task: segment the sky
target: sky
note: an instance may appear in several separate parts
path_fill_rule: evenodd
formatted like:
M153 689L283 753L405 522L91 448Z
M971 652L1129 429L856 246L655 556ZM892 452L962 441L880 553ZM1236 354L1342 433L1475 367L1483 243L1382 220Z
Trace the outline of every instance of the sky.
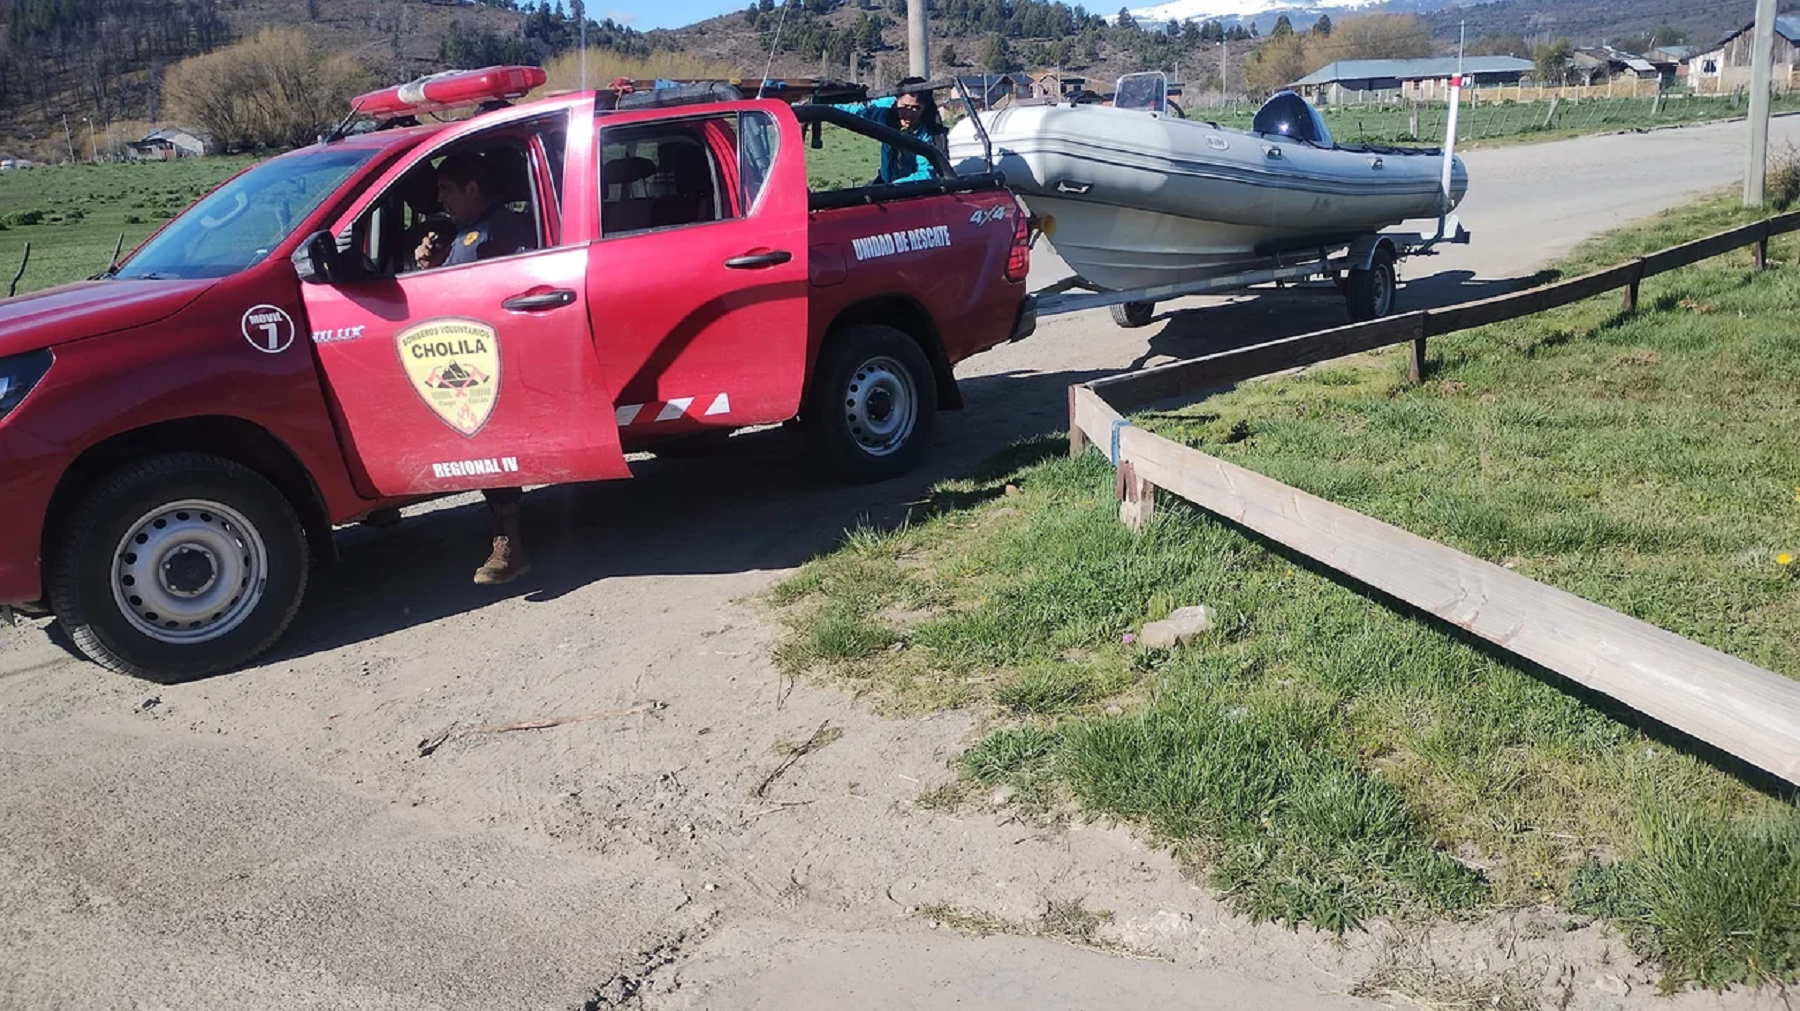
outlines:
M588 0L590 15L598 20L607 17L641 31L663 28L678 28L732 11L744 9L748 0L737 2L730 0Z

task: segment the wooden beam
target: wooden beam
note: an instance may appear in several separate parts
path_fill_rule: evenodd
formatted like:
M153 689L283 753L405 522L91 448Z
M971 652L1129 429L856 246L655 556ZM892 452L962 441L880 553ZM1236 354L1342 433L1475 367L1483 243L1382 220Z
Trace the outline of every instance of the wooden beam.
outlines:
M1760 240L1767 234L1768 226L1766 222L1756 222L1645 256L1645 276L1651 276L1694 264L1752 244Z
M1143 533L1155 512L1155 489L1153 485L1139 476L1130 461L1121 462L1116 473L1115 494L1119 504L1120 520L1135 533Z
M1072 428L1083 433L1084 443L1096 444L1114 463L1112 442L1115 426L1123 423L1123 416L1088 386L1074 386L1071 399Z
M1303 366L1421 338L1427 314L1416 312L1228 351L1093 382L1089 387L1117 408L1125 410Z
M1549 285L1469 303L1430 311L1426 329L1429 336L1438 336L1476 327L1523 317L1582 301L1613 289L1627 286L1641 265L1634 262Z
M1068 391L1068 409L1069 425L1068 429L1069 449L1069 456L1078 458L1084 454L1087 446L1087 439L1079 424L1077 414L1077 401L1079 386L1071 385Z
M1133 466L1134 475L1389 595L1791 783L1800 784L1800 683L1622 614L1142 430L1128 427L1121 434L1121 457Z

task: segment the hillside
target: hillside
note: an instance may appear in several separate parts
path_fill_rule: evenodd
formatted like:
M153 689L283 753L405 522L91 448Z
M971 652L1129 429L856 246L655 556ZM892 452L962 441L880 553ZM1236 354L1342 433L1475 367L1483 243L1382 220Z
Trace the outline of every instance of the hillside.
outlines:
M513 0L0 0L0 156L52 160L112 148L167 116L159 81L172 64L275 26L300 26L320 50L349 53L379 81L401 81L451 66L546 61L576 44L575 22L558 8ZM1220 67L1227 67L1226 94L1244 89L1244 65L1259 43L1246 37L1225 44L1197 21L1121 23L1115 14L1037 0L933 0L933 75L1058 67L1101 88L1121 73L1160 68L1188 84L1191 97L1220 94ZM891 84L905 73L904 0L795 0L784 7L760 0L746 8L675 30L638 33L608 20L590 24L589 44L641 57L655 51L682 53L753 75L768 67L778 76L850 76L879 86ZM1447 51L1466 20L1470 41L1493 35L1539 40L1566 35L1578 44L1622 43L1667 27L1700 45L1742 26L1742 5L1697 6L1692 0L1640 0L1628 5L1594 5L1588 0L1514 0L1458 5L1449 0L1397 0L1349 9L1347 0L1284 4L1279 0L1177 0L1140 9L1170 18L1210 12L1235 35L1268 34L1282 12L1304 31L1324 11L1342 19L1373 12L1417 12L1426 20L1437 49Z
M439 49L456 34L480 33L523 40L529 15L473 2L405 0L0 0L0 155L56 159L71 142L78 152L89 147L84 118L91 118L100 133L98 148L107 147L106 123L134 128L161 119L164 105L157 83L167 67L183 59L250 36L268 26L300 26L321 49L351 53L381 80L402 80L440 69ZM537 45L534 58L548 57L547 46ZM69 135L64 134L63 117L70 123Z

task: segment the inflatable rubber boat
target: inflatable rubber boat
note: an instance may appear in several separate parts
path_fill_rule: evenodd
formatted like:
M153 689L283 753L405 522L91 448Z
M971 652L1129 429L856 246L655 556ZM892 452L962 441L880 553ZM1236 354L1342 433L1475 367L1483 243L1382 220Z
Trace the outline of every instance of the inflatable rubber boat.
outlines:
M993 163L1035 216L1054 220L1044 231L1062 260L1091 284L1119 291L1230 274L1282 254L1344 243L1406 220L1444 217L1460 203L1468 188L1466 168L1453 156L1448 200L1445 195L1443 151L1336 144L1319 112L1294 92L1279 93L1262 107L1248 132L1172 115L1165 90L1138 80L1156 75L1130 75L1120 80L1115 104L1025 104L978 113L988 144L967 116L950 131L947 151L958 167L983 163L991 146Z

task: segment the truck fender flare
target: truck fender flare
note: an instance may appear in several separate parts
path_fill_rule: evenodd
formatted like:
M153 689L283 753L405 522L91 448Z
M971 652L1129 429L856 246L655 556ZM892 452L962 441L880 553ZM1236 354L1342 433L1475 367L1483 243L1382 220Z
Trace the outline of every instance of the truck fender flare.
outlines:
M957 410L964 406L952 365L949 361L936 323L924 307L911 297L899 294L889 294L864 299L840 311L825 330L824 340L830 340L832 335L846 326L861 324L878 324L897 328L913 337L921 346L936 378L938 410ZM813 362L817 361L819 355L815 352Z
M318 561L336 561L336 545L323 496L311 474L288 445L262 425L235 416L211 415L166 420L111 435L81 452L57 481L41 536L40 565L47 564L61 530L56 518L70 516L80 496L105 474L137 458L171 452L193 452L213 454L239 463L270 481L288 499L301 520L311 549Z

